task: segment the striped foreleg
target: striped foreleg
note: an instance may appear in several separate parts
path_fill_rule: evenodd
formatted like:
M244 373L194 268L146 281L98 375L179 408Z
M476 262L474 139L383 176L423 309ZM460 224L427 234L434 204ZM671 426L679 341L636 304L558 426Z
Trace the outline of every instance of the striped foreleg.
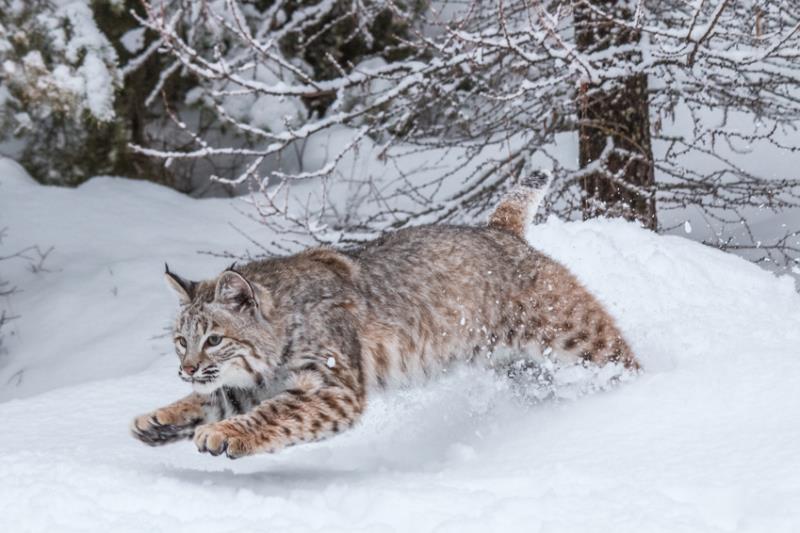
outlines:
M353 390L340 386L303 386L303 382L313 382L314 380L296 379L293 387L263 402L247 413L218 422L201 426L195 430L194 441L199 451L217 455L224 453L231 459L256 453L273 453L291 445L318 440L338 433L352 426L361 414L364 400Z
M193 393L178 401L149 413L135 418L131 425L131 431L134 437L151 446L162 445L179 440L192 438L195 428L200 424L208 420L207 415L211 399L207 396Z

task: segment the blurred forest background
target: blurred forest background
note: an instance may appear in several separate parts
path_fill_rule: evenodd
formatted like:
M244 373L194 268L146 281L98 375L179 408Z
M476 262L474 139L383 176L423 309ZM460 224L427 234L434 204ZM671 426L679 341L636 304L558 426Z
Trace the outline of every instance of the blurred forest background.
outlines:
M538 172L552 178L544 213L571 219L619 215L658 231L679 233L786 272L798 271L799 245L800 165L800 10L796 1L644 0L495 1L449 0L0 0L0 153L20 162L35 179L45 184L75 186L100 174L154 181L193 196L243 196L245 213L259 219L280 237L262 245L265 253L292 249L291 240L309 237L320 242L356 242L411 223L478 220L519 179Z

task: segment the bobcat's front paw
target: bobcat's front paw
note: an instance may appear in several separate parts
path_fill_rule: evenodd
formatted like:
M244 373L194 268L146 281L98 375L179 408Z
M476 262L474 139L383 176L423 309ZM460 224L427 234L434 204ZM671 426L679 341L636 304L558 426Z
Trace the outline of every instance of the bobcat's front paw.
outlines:
M134 437L151 446L157 446L183 439L191 438L195 427L199 422L199 420L186 419L181 413L176 413L166 409L159 409L157 411L136 417L131 425L131 432Z
M225 453L227 457L233 459L252 454L256 451L253 437L238 427L230 421L222 421L217 423L202 425L196 428L194 434L194 442L200 452L207 452L215 456Z

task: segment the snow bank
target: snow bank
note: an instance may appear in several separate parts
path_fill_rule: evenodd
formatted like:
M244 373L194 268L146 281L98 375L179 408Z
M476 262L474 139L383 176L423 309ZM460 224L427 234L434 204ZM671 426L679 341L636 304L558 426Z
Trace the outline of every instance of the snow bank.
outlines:
M188 276L210 275L226 263L223 259L197 255L197 250L242 251L250 244L228 224L233 222L257 237L266 237L222 200L191 200L155 185L107 178L94 180L77 190L47 188L9 177L11 171L0 164L0 226L9 226L8 249L31 243L56 246L45 274L34 274L15 264L3 273L26 290L11 302L22 317L0 371L0 417L4 428L0 451L0 531L441 531L794 531L800 523L800 429L796 414L800 409L800 300L790 280L776 278L751 264L678 237L660 237L626 222L600 220L578 224L552 220L531 230L530 241L570 267L611 310L646 367L642 377L612 391L575 400L528 405L515 400L504 383L485 371L459 369L424 387L387 393L374 398L361 425L333 440L233 462L196 453L189 442L157 449L146 448L126 435L129 418L185 393L168 340L161 337L176 306L161 280L162 260Z
M113 178L96 178L75 189L39 186L16 164L0 158L0 228L9 228L0 256L33 245L55 248L43 265L49 272L33 274L24 261L2 262L3 277L24 291L9 300L12 313L22 318L12 323L14 337L6 341L10 356L0 356L0 400L27 395L88 380L120 376L147 368L153 361L171 349L163 339L173 318L175 301L163 282L164 261L169 261L174 270L191 277L211 276L232 260L198 255L198 251L223 251L228 248L241 252L251 245L235 228L252 234L260 227L231 208L232 200L192 200L172 190L149 183Z

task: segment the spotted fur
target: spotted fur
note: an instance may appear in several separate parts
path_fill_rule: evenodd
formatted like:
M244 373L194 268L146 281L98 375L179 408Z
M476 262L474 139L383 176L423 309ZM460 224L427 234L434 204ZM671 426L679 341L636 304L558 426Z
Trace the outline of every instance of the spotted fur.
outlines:
M194 392L180 401L133 420L132 434L147 444L157 445L191 437L200 451L234 458L260 452L275 452L291 445L316 440L341 432L356 423L365 408L369 390L431 376L457 360L493 365L503 348L512 352L602 363L615 362L635 370L639 366L610 315L564 267L521 240L522 226L497 221L518 219L494 216L487 227L429 226L398 230L355 250L316 248L288 257L253 262L224 271L217 279L193 283L167 271L167 278L183 302L173 331L180 362L179 377L192 384ZM511 202L520 208L518 195ZM497 210L510 207L507 200Z

